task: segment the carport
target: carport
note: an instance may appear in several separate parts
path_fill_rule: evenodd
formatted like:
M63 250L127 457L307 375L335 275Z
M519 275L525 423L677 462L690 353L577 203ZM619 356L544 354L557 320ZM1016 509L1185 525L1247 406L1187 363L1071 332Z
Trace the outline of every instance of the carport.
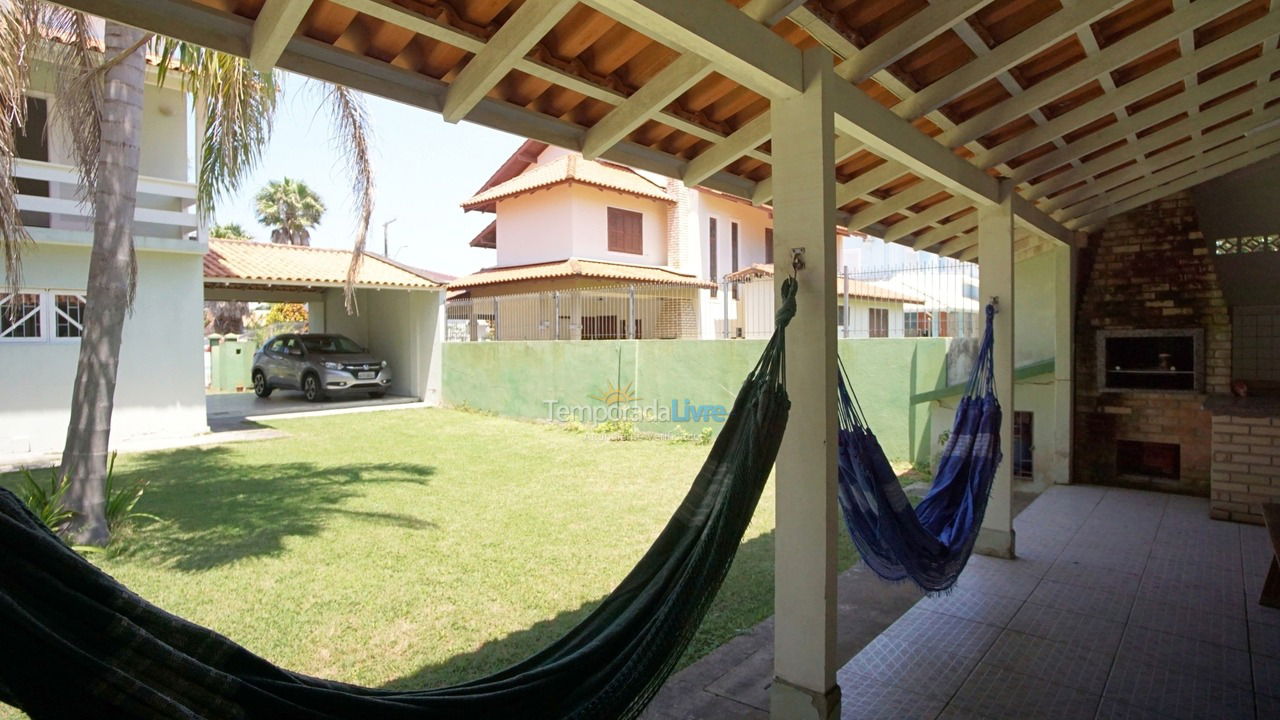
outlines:
M351 251L210 238L203 264L204 300L307 304L310 332L328 332L344 334L390 364L394 375L388 396L433 403L440 399L440 333L442 326L444 276L407 266L367 252L355 284L357 311L348 315L344 302L343 287L351 260ZM287 404L289 400L273 398L258 401L252 411L257 414L274 412L268 405ZM211 422L215 408L210 404Z

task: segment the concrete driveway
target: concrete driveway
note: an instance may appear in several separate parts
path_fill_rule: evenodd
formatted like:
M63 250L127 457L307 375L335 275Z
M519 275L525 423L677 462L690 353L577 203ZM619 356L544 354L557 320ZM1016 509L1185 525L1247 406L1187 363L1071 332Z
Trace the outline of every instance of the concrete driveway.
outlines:
M348 398L340 396L323 402L313 403L306 401L300 392L277 390L268 398L258 398L253 392L210 394L206 396L207 420L210 429L216 432L241 428L247 421L268 416L396 405L414 404L419 402L417 398L391 395L376 399L361 395L354 395Z

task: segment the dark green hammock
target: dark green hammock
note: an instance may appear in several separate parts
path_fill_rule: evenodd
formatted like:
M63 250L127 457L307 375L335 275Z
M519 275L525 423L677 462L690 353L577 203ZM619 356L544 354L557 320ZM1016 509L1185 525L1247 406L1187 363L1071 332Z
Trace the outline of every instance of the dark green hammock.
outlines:
M0 700L21 708L36 719L73 717L148 718L395 719L634 718L667 679L717 593L753 514L777 453L790 407L783 383L784 329L794 312L795 280L786 280L775 333L738 395L723 428L688 493L656 541L620 585L585 620L543 651L499 673L460 685L421 691L377 690L309 677L279 668L220 635L156 608L80 557L49 532L12 493L0 490Z

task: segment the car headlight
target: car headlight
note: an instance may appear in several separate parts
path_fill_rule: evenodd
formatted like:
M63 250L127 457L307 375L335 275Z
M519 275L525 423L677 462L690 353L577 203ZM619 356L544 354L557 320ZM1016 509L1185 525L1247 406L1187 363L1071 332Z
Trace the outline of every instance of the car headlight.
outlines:
M326 369L339 370L344 369L341 363L329 361L324 361L323 365Z
M385 360L381 362L381 367L385 369L388 365L387 360L386 362Z

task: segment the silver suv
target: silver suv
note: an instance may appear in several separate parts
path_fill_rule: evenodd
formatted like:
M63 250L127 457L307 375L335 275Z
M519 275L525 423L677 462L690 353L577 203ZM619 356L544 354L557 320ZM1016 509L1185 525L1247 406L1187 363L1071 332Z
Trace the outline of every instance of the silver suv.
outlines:
M255 395L266 399L276 388L301 390L309 402L323 401L329 394L364 390L373 398L383 397L392 378L386 361L375 358L349 338L336 334L286 334L271 338L254 356L252 374Z

